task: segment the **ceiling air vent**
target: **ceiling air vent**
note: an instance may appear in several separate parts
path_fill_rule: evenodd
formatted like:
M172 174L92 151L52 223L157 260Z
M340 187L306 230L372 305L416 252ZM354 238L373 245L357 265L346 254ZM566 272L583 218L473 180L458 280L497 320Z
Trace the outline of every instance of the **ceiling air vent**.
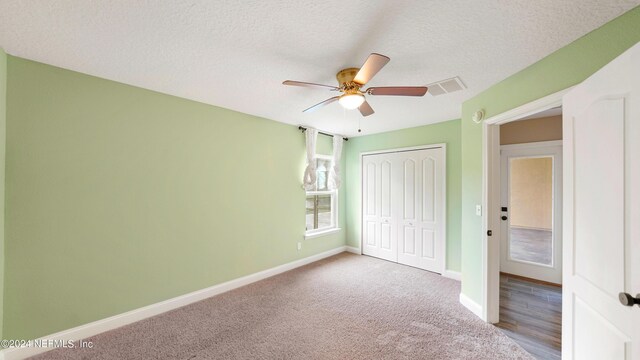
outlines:
M442 80L431 84L425 85L429 88L427 92L433 96L437 96L466 89L466 87L459 77L456 77L448 79Z

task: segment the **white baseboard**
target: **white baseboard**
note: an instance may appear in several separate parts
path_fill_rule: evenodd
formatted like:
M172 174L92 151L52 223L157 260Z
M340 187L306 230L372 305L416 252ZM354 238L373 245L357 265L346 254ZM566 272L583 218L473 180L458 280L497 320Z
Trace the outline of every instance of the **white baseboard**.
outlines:
M460 293L459 299L460 303L477 316L482 319L483 318L482 313L482 306L477 303L463 293Z
M360 255L362 254L361 251L362 250L358 247L346 246L346 251L352 253Z
M317 261L350 250L348 246L341 246L325 252L294 261L223 283L140 308L53 334L40 338L50 340L71 340L75 341L83 339L120 327L208 298L282 273ZM22 348L8 348L0 351L0 360L11 360L22 359L48 351L53 348L24 347Z
M449 278L454 280L461 281L461 273L456 271L450 270L445 270L442 274L442 276Z

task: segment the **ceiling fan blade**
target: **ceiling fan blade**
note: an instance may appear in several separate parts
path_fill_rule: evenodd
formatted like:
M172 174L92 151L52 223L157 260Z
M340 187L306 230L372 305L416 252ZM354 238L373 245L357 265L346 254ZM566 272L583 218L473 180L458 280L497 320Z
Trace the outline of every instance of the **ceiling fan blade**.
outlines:
M353 81L359 84L364 85L369 81L390 61L389 57L376 53L372 53L367 59L363 65L358 72Z
M379 95L402 96L424 96L429 88L426 87L372 87L366 90L366 92L371 95Z
M312 112L320 108L336 101L339 99L339 96L335 96L317 104L310 107L302 111L305 112Z
M331 90L339 90L337 87L333 86L319 84L304 82L295 81L289 80L283 81L283 85L296 86L304 87L319 88L325 88Z
M367 101L364 101L359 107L359 111L361 112L362 116L366 116L365 117L373 114L374 112L374 111Z

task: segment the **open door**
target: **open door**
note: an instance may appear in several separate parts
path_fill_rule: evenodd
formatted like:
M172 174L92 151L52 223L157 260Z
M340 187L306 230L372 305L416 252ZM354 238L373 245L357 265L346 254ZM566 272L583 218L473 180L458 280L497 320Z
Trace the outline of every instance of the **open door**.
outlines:
M563 149L564 169L563 284L563 359L640 359L640 306L632 304L640 292L640 44L637 44L565 95L563 105L563 124L565 145Z

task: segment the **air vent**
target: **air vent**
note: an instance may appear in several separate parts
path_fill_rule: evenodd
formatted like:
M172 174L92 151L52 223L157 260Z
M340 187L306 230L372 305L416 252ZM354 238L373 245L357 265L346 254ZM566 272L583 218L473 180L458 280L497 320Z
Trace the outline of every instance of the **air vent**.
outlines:
M455 77L453 78L447 79L430 84L426 85L429 88L428 93L433 96L437 96L466 89L466 87L459 77Z

